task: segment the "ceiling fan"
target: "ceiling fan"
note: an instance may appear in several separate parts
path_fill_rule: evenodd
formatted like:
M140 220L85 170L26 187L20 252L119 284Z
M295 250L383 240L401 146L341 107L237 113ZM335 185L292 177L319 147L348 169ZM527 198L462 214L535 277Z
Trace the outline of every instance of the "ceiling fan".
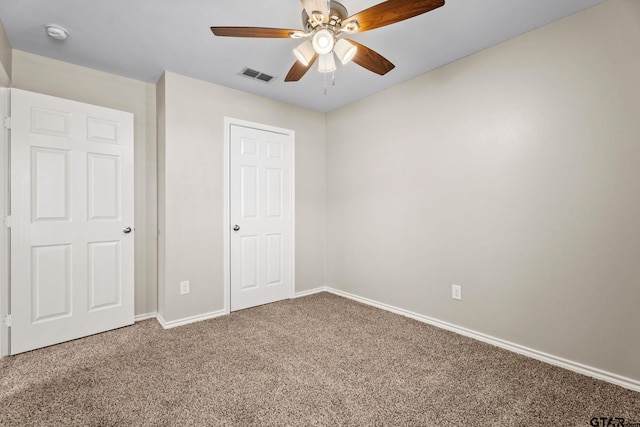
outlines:
M299 81L319 58L319 71L326 74L336 70L335 56L343 65L352 60L361 67L383 76L396 66L379 54L363 45L343 37L346 35L371 30L399 22L428 12L444 5L445 0L388 0L353 15L349 16L346 9L342 4L332 0L300 0L304 8L302 14L303 30L254 27L210 27L215 36L263 38L283 38L306 39L293 51L297 59L285 78L286 82Z

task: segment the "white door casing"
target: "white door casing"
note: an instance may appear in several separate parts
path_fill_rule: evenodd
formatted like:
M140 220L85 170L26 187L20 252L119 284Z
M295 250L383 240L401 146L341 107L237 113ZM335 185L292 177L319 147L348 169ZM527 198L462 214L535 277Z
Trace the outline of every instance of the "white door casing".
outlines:
M9 254L10 250L9 243L9 230L4 222L9 213L9 150L9 123L5 119L9 114L10 105L9 101L10 83L5 73L3 73L3 67L0 66L0 120L4 121L4 126L0 125L0 209L3 223L0 227L0 358L9 355L9 332L8 325L2 321L9 312Z
M133 114L20 90L13 89L11 95L12 126L11 137L11 354L18 353L132 324L134 320L134 243Z
M230 123L229 135L230 179L229 217L230 249L230 311L238 310L289 298L293 295L293 266L294 250L293 227L293 133L283 133Z

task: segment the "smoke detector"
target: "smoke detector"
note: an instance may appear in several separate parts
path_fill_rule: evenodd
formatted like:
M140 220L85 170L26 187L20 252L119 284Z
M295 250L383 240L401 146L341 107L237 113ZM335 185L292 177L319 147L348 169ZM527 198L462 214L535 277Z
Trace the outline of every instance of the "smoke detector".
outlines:
M56 24L48 24L45 26L47 34L51 37L57 40L66 40L69 34L67 30L64 28Z

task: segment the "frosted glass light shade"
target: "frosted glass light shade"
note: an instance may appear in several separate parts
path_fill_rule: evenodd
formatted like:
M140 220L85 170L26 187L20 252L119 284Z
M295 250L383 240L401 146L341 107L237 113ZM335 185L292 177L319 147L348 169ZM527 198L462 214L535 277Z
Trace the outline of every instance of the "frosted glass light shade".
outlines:
M323 73L327 73L332 72L336 70L336 65L333 53L329 53L320 56L318 70Z
M335 43L334 36L332 32L326 29L322 29L313 36L312 43L313 48L318 55L323 55L332 52Z
M357 47L352 44L345 39L341 39L336 43L334 51L336 55L343 65L344 65L351 61L357 52Z
M311 60L315 54L313 47L310 41L306 40L303 43L293 50L294 54L300 63L301 63L305 66L308 66Z

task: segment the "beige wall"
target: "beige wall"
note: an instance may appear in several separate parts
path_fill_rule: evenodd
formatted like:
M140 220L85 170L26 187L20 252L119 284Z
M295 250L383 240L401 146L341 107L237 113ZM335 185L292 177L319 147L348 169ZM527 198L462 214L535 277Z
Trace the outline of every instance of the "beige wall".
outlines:
M155 85L147 83L19 51L13 50L13 87L111 108L132 112L134 116L135 194L135 218L136 223L135 268L135 314L144 314L156 311L157 288L156 255L157 250L156 191L156 122Z
M327 120L328 284L342 290L468 328L544 352L640 381L640 330L637 313L640 306L640 25L640 3L636 0L611 0L330 113ZM463 301L451 299L452 283L462 285Z
M0 83L1 81L2 74L6 74L9 80L11 80L12 68L12 49L4 27L1 21L0 24Z
M295 130L296 172L296 291L303 291L324 285L326 220L325 193L325 115L251 94L166 72L161 83L165 101L164 119L166 133L159 147L164 147L159 168L161 186L164 186L164 215L162 219L160 257L164 257L164 277L159 286L161 306L164 299L164 309L160 311L165 320L172 321L224 309L223 264L223 180L224 116ZM191 294L179 296L179 282L183 280L191 280Z

